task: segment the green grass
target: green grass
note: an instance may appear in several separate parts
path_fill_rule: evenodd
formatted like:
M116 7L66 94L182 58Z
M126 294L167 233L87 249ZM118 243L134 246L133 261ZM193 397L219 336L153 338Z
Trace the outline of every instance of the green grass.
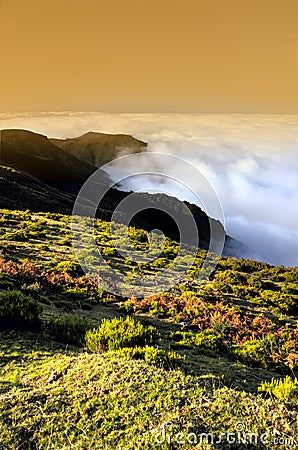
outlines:
M105 291L104 285L97 286L81 272L72 250L69 217L57 214L2 210L0 221L0 291L6 292L15 289L42 306L41 329L35 333L7 330L0 333L0 449L114 449L172 448L229 449L242 450L244 444L199 445L156 444L154 431L167 421L175 422L166 429L168 433L221 433L234 432L237 422L245 422L247 433L268 433L273 440L276 436L297 439L297 408L295 378L298 374L298 317L297 313L298 269L271 266L260 262L222 257L212 277L199 285L194 277L206 252L199 252L195 264L179 285L166 292L138 299L117 297ZM133 348L106 346L101 354L89 354L84 337L85 331L106 324L101 330L110 329L109 321L116 317L124 320L114 321L115 329L127 318L127 323L135 324L132 329L155 329L158 339L151 342L135 342ZM152 275L170 264L177 251L177 243L167 239L164 252L157 264L134 264L114 252L108 223L99 220L95 223L98 246L105 251L107 260L125 272L128 277ZM141 250L147 248L146 232L130 228L132 246ZM248 444L247 449L298 448L298 444L259 444ZM120 341L126 342L129 337L123 328ZM183 329L181 321L187 322L187 329Z
M218 379L211 380L202 376L188 375L181 370L168 370L137 360L129 360L114 352L96 355L37 342L22 335L16 334L5 338L6 343L1 356L1 401L0 406L1 428L0 448L103 449L128 449L161 448L154 443L155 435L152 431L168 421L176 422L171 431L199 434L207 431L216 435L230 431L234 433L237 422L245 422L247 432L254 433L266 432L272 436L276 427L282 433L292 436L297 432L297 411L295 407L288 408L286 404L277 399L265 398L255 393L249 393L226 387ZM175 446L171 448L195 448L191 446ZM288 446L276 446L276 448L296 448ZM244 448L239 445L230 448Z

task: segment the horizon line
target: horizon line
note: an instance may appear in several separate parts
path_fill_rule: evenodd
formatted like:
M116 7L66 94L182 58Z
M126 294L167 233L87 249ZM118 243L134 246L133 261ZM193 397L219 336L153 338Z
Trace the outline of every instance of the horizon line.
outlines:
M25 110L23 111L0 111L1 116L9 115L36 114L74 114L139 114L157 114L171 114L175 115L186 114L210 114L249 115L298 115L298 110L295 112L275 112L257 111L253 112L251 111L247 112L239 111L165 111L115 111L93 110L35 110L31 111Z

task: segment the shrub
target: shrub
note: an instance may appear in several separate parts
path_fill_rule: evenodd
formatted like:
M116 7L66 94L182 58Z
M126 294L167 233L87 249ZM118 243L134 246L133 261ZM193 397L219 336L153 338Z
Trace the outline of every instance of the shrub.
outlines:
M118 305L120 310L125 314L132 314L134 312L135 308L135 302L131 300L127 300L124 302L122 302Z
M171 352L162 350L156 347L147 345L144 347L133 347L131 348L127 347L123 348L118 351L119 354L127 359L136 359L143 360L151 364L163 367L170 367L172 368L180 366L185 357L175 352Z
M223 339L220 335L211 330L205 330L199 333L187 332L177 332L171 333L170 337L177 342L179 346L186 347L195 347L201 354L208 355L214 355L224 348Z
M98 286L98 290L97 291L98 297L99 299L103 299L106 293L106 291L103 286Z
M157 258L152 264L153 267L159 268L163 268L167 266L169 262L167 258L161 257Z
M86 300L82 302L81 302L80 306L82 310L90 310L88 311L92 310L93 305L92 305L91 301Z
M161 305L160 305L158 300L153 300L150 302L150 306L149 313L151 316L161 318L165 316L164 310L163 309Z
M85 300L88 295L89 294L85 291L75 288L67 288L63 293L66 299L72 300L75 301L81 301Z
M30 295L28 296L17 290L8 290L0 294L0 326L5 329L9 328L16 329L38 329L40 326L40 316L42 312L42 306L34 299Z
M222 337L218 334L217 334L210 330L206 330L196 334L195 343L196 346L202 354L208 355L212 355L217 353L224 348L223 343Z
M262 383L258 390L259 392L263 392L272 394L276 397L282 400L287 400L298 399L298 379L296 378L293 379L289 376L287 376L283 379L275 379L273 378L271 382L266 382Z
M79 264L75 261L64 260L66 261L62 261L57 264L56 269L59 272L64 272L69 274L73 276L80 275L84 274Z
M135 244L147 244L148 242L148 235L146 231L139 229L130 229L129 232L129 237L131 242Z
M178 252L177 253L177 248L176 248L173 246L167 246L163 251L163 255L165 258L169 258L172 259L176 257Z
M119 255L117 251L114 247L104 247L102 251L102 255L106 257L120 256Z
M14 285L12 281L7 277L3 275L0 275L0 289L3 290L12 290L14 289Z
M245 342L241 345L237 346L232 349L232 353L237 356L242 360L254 366L262 366L263 368L267 368L273 365L274 361L273 355L278 349L278 344L276 336L269 334L263 339L252 339Z
M56 308L61 309L68 312L72 311L75 308L76 304L74 303L72 303L68 300L54 296L50 296L49 298L53 303Z
M42 289L41 284L37 281L27 284L25 282L21 287L22 290L25 291L31 292L33 296L33 293L40 292Z
M133 319L134 318L127 317L126 319L118 318L113 318L112 320L104 319L99 327L92 330L87 331L85 338L88 350L92 352L101 352L109 350L117 350L124 347L142 346L148 344L152 344L156 342L159 337L159 334L155 327L151 326L145 326L140 322Z
M51 337L59 342L68 344L80 346L84 344L84 339L86 331L92 327L84 318L73 316L61 316L59 317L51 318L47 321L46 328Z
M298 295L291 295L270 290L266 290L261 292L260 297L264 301L266 305L276 308L282 312L289 313L296 313L298 310Z

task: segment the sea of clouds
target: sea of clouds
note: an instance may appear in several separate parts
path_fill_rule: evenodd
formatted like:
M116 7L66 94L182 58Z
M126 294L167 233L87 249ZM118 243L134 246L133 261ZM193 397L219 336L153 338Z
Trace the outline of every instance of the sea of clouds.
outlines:
M53 137L62 138L78 136L90 130L108 133L126 133L148 142L148 150L152 152L161 152L182 158L190 162L205 176L216 192L223 208L227 233L245 244L252 251L250 256L274 264L292 266L298 266L298 115L258 114L150 114L74 113L60 112L58 113L34 113L0 114L1 128L24 128ZM151 188L156 184L159 190L163 184L166 191L190 201L194 201L193 194L166 180L162 182L152 179L141 179L134 178L122 186L128 189L140 189L140 182L144 190ZM154 167L162 173L163 167Z

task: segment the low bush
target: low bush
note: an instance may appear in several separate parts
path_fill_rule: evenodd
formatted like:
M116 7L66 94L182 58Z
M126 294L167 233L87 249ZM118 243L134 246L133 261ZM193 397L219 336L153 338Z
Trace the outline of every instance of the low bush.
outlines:
M7 277L3 275L0 275L0 290L12 290L14 289L14 285L12 281Z
M106 257L108 257L119 256L119 255L116 249L113 247L107 246L109 247L104 247L102 251L102 255Z
M294 379L287 375L284 379L275 379L273 378L271 382L266 382L262 383L258 390L260 392L272 394L279 399L284 400L298 400L298 379L294 377Z
M69 300L62 298L61 298L54 296L50 296L50 300L52 300L55 307L64 311L69 312L73 310L77 305L76 306L75 302L70 302Z
M196 334L195 343L196 346L202 354L209 355L213 355L219 352L224 349L223 341L221 335L217 334L210 330L206 330Z
M130 228L129 232L129 236L131 243L136 245L141 244L148 244L148 234L146 231L139 229Z
M59 342L77 346L82 346L84 342L86 331L92 327L90 323L84 319L80 317L72 316L61 316L59 317L51 318L47 321L46 326L47 331L53 339Z
M91 301L87 300L84 301L80 303L80 308L83 310L87 310L91 311L93 307L93 305Z
M8 290L0 293L0 327L3 329L22 329L37 330L41 326L40 316L42 312L42 307L39 302L31 297L24 294L20 291L14 290Z
M85 337L86 343L88 350L95 353L110 350L117 350L121 348L138 346L151 345L155 343L159 338L159 334L155 327L151 326L144 326L141 322L137 321L130 317L123 319L122 318L104 319L99 327L92 330L88 330Z
M298 296L296 295L285 293L276 292L271 290L265 290L261 292L260 297L264 302L265 305L273 307L277 309L282 312L287 313L296 314L298 310Z
M57 264L56 269L58 272L62 272L69 273L67 274L74 276L81 275L84 273L83 272L79 264L75 261L65 260L66 261L62 261Z
M135 304L134 301L130 300L126 300L125 302L122 302L118 304L120 310L125 314L133 314L135 308Z
M254 339L248 340L241 345L235 347L231 349L232 354L240 359L240 360L253 366L260 366L266 368L276 366L274 354L279 351L279 344L276 336L272 334L268 334L267 336L261 339Z
M165 268L168 264L169 263L168 259L163 257L160 257L156 259L152 264L153 267L158 268Z
M223 350L224 346L222 336L218 334L211 330L205 330L198 333L188 332L184 332L178 331L170 334L170 338L177 342L179 347L183 347L196 348L198 352L202 354L211 356L216 354Z
M183 356L175 352L165 351L153 346L146 345L145 347L126 347L119 350L118 353L123 356L127 359L136 359L143 360L151 364L156 365L162 367L166 367L173 368L180 367L182 362L185 360L185 356Z
M88 299L88 293L86 293L86 291L75 288L66 288L63 293L64 297L68 300L77 301L82 301L86 300L87 297Z

